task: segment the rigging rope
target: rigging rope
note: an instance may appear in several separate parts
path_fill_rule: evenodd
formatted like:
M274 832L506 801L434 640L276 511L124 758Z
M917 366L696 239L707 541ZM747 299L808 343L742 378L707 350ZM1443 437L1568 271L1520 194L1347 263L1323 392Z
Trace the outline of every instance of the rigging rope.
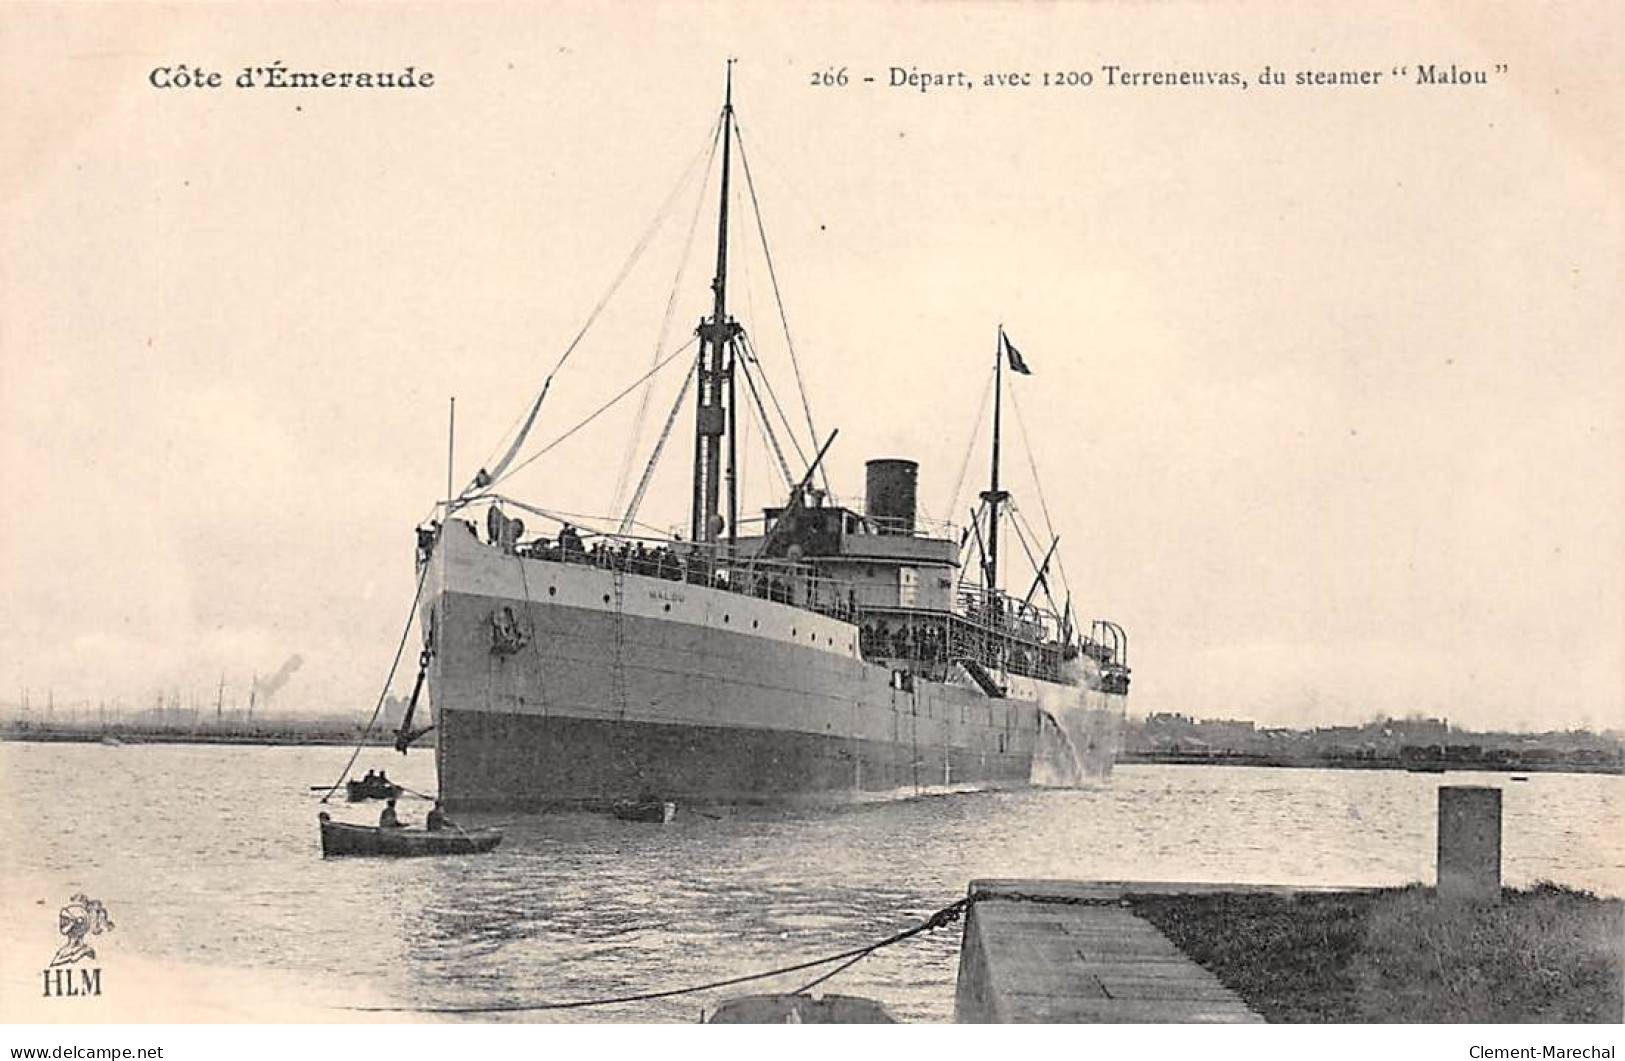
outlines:
M783 299L768 241L741 129L737 118L733 118L733 129L740 148L740 156L753 208L757 229L781 321L812 443L815 447L820 436L815 426L805 385L799 365ZM824 483L826 495L832 495L827 469L820 464L819 471Z
M950 513L957 511L960 496L971 456L983 421L986 415L987 399L993 384L994 372L989 370L982 394L977 403L977 416L967 442L966 448L946 511Z
M698 336L694 336L663 359L657 362L650 370L582 420L534 454L505 472L501 477L484 484L486 488L497 485L510 478L588 425L652 377L662 368L698 341Z
M691 217L674 281L666 305L661 326L650 362L658 359L660 351L666 347L678 297L683 285L691 259L697 225L705 203L711 167L714 160L722 126L720 120L714 126L710 149L705 165L706 179L702 180ZM647 412L651 390L645 390L641 397L616 483L610 506L611 510L620 508L630 470Z
M1044 518L1047 532L1052 540L1056 537L1036 464L1036 458L1028 436L1023 415L1015 392L1017 388L1013 387L1009 389L1011 398L1034 486L1039 500L1041 512ZM1062 588L1070 595L1070 586L1066 574L1062 557L1058 553L1056 559L1057 569L1061 579Z
M382 709L416 616L429 566L426 562L419 574L413 600L387 676L380 692L373 712L361 737L339 777L321 798L320 803L327 803L337 789L344 784L377 720Z
M1042 583L1053 610L1054 600L1044 579L1036 553L1029 542L1028 534L1036 541L1037 536L1035 531L1025 519L1024 515L1012 501L1008 505L1012 516L1011 525L1015 530L1035 577L1034 590Z
M592 521L613 520L617 517L564 512L542 508L505 495L493 493L482 493L465 498L466 505L472 505L487 501L498 502L561 524L569 523L586 532L588 537L595 536L609 537L618 533L591 526ZM660 528L641 523L635 524L658 536L658 540L669 540L670 535Z
M644 498L659 459L668 440L679 412L697 376L699 358L703 356L703 352L696 356L694 369L685 374L684 382L672 406L653 451L618 528L619 533L624 535L636 521L635 517Z
M655 1000L697 993L774 977L839 962L845 963L838 972L877 951L928 931L947 926L959 920L971 904L971 898L964 898L937 911L918 924L877 942L825 957L761 972L678 988L603 998L558 1002L526 1002L475 1006L420 1007L416 1006L360 1006L342 1007L348 1010L364 1012L391 1012L469 1014L577 1009ZM814 985L829 977L821 977Z
M648 245L663 225L670 210L682 190L689 182L699 162L709 154L703 149L695 155L676 185L664 200L611 284L589 315L586 321L561 355L545 379L530 416L534 417L550 388L552 380L563 367L631 271ZM524 418L522 414L501 438L505 440ZM720 126L720 115L710 137L713 145ZM487 459L501 449L501 441Z
M809 463L795 435L794 429L785 413L764 367L761 377L762 384L783 424L800 463L804 465ZM747 334L741 332L741 336L751 360L760 366L762 362Z
M766 440L770 444L772 454L776 459L787 488L793 489L797 483L790 473L789 468L758 391L752 374L747 367L747 361L742 360L737 363L745 379Z

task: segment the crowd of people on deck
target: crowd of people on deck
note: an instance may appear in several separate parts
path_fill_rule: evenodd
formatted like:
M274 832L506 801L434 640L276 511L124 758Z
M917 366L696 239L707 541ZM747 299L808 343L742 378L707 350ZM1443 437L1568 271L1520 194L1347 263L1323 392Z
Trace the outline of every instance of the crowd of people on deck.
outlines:
M665 545L648 546L643 542L597 540L589 546L584 543L580 533L572 524L564 523L555 541L542 536L516 547L518 555L535 559L582 564L677 581L706 582L706 566L692 555L680 555L676 549Z
M890 624L883 617L864 622L859 629L861 651L866 658L904 660L930 664L943 664L952 659L965 657L982 659L983 663L993 663L985 643L961 628L958 637L939 621ZM1055 678L1059 672L1053 662L1060 654L1060 644L1050 641L1048 647L1055 650L1056 656L1051 658L1035 647L1017 642L1005 642L1005 650L997 665L1010 672L1043 678Z
M690 544L667 545L605 538L586 545L577 529L566 522L554 542L543 536L517 546L515 551L519 556L550 561L575 563L697 585L704 585L788 604L799 604L795 577L782 577L770 571L719 570ZM846 620L857 614L857 605L850 591L844 599L836 595L828 601L806 601L808 607Z
M943 631L936 625L914 623L892 627L883 618L865 623L860 627L860 649L866 657L882 657L930 662L942 662L948 658L948 643Z

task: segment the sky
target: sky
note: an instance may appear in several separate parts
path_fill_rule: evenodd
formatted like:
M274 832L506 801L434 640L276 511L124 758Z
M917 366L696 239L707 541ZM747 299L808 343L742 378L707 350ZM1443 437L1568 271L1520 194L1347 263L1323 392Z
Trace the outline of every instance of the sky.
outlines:
M1134 708L1304 725L1422 714L1478 729L1625 726L1625 463L1621 336L1625 222L1621 16L1609 6L1377 5L898 4L676 4L640 9L555 6L9 7L0 26L0 481L12 506L0 532L0 698L149 704L161 693L241 701L249 680L300 656L279 708L370 711L412 600L413 528L445 493L448 397L457 396L456 479L489 459L608 289L615 293L557 375L527 453L563 433L688 339L709 298L716 186L697 181L731 54L739 119L799 365L839 494L860 497L868 457L918 458L924 511L957 521L986 473L986 430L969 446L1001 322L1034 370L1011 384L1043 490L1033 490L1020 431L1007 429L1006 477L1029 524L1054 525L1076 609L1129 630ZM687 360L655 374L639 430L636 393L513 477L512 494L556 511L610 513L644 465ZM743 182L736 169L731 300L807 447L792 367ZM432 69L434 88L388 92L233 90L238 72L279 59L296 70ZM1091 74L1090 87L891 88L891 69ZM639 517L660 528L686 522L690 418L681 417ZM1240 72L1249 88L1107 86L1103 66ZM1279 70L1384 71L1375 87L1258 86L1262 66ZM773 467L757 433L744 441L748 507L776 502ZM1488 71L1488 85L1419 86L1391 71L1428 62ZM223 71L222 90L151 88L148 72L181 63ZM656 216L664 219L618 287L616 278ZM815 74L846 68L847 85L813 85Z

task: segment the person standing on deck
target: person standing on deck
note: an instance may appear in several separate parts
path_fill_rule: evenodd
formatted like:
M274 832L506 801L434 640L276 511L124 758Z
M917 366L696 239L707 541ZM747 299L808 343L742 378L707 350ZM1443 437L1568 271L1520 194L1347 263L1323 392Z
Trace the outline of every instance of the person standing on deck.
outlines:
M433 807L426 817L426 829L431 832L443 830L448 823L440 801L436 800Z

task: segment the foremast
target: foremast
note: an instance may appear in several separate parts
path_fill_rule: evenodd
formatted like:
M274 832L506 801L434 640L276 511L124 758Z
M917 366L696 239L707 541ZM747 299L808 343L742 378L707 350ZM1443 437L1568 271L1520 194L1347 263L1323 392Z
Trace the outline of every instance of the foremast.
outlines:
M723 143L718 222L716 270L713 282L713 313L696 328L699 341L694 467L692 484L691 541L715 546L725 527L730 555L736 542L738 511L736 452L735 367L740 326L727 315L728 222L733 118L730 59L728 63L724 105L721 118ZM721 480L726 475L728 515L721 514ZM725 474L723 466L723 439L727 448Z

